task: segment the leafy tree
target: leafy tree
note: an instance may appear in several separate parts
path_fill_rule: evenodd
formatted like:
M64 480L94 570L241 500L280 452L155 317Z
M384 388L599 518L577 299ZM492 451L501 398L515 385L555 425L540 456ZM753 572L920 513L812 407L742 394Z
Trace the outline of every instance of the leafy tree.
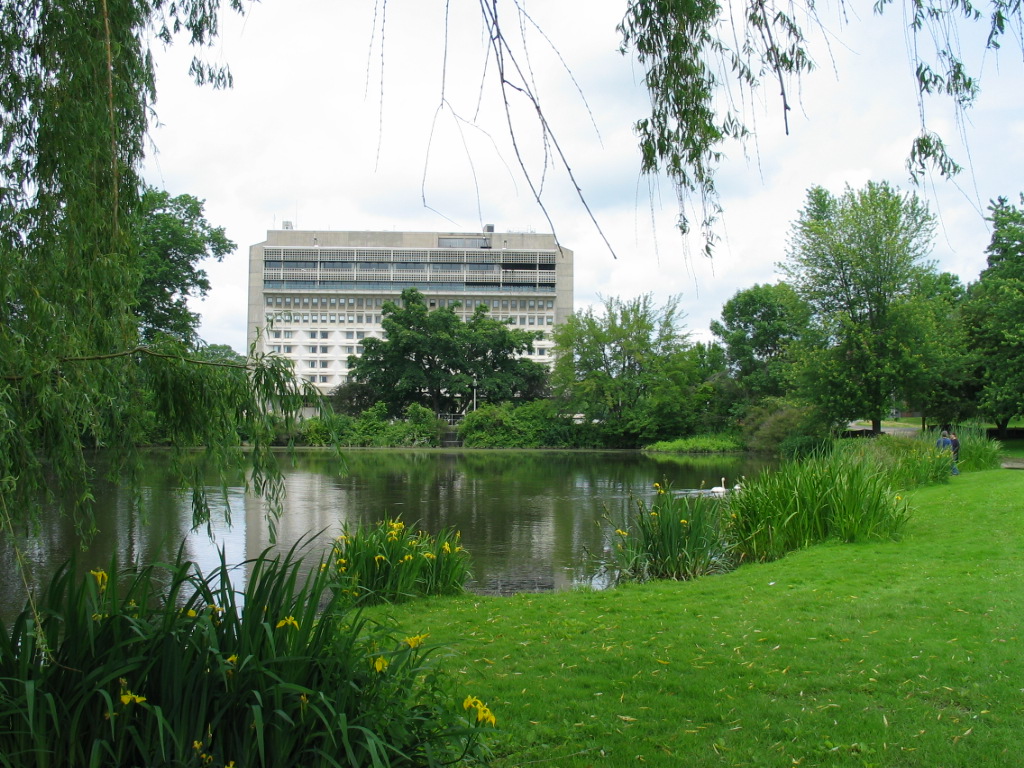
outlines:
M729 365L748 401L757 401L767 397L783 397L789 388L789 370L792 347L802 336L810 320L810 308L790 285L784 282L773 284L757 285L739 291L723 305L721 321L712 321L710 329L724 344Z
M192 343L196 341L197 315L189 309L187 302L190 297L204 297L210 288L206 273L196 265L201 259L212 258L218 261L235 249L235 243L228 239L222 227L214 227L205 218L203 201L186 194L172 197L168 192L146 186L142 193L136 237L139 243L139 272L141 277L135 311L139 319L140 332L144 340L151 340L159 334L165 334Z
M546 375L546 367L520 356L531 351L539 333L516 329L488 316L488 308L481 304L465 322L456 313L458 302L431 311L418 289L410 288L402 292L401 305L387 301L382 308L384 339L366 338L362 356L349 358L351 380L372 390L376 400L386 403L389 413L395 417L413 402L430 408L436 413L453 413L465 411L475 396L478 401L496 402L535 398L543 392Z
M686 390L697 378L694 360L686 354L689 346L683 327L678 297L670 297L663 307L655 306L651 294L646 294L631 300L607 298L599 312L591 308L575 313L554 331L556 361L552 374L553 393L566 403L565 408L601 425L608 445L619 447L633 447L684 434L692 414L691 403L683 401Z
M989 218L993 226L992 238L987 250L987 267L970 287L965 309L970 348L977 353L981 380L980 409L993 420L1004 435L1010 420L1024 413L1024 287L1024 194L1021 194L1021 208L1010 204L1006 198L1000 198L991 204Z
M930 249L934 223L932 215L915 195L902 193L886 184L869 183L861 190L848 189L837 198L818 186L809 191L805 208L793 226L788 260L779 266L812 310L811 325L802 345L800 381L807 398L838 423L861 417L871 418L875 432L896 401L905 400L932 384L928 369L944 353L936 304L922 289L934 275L934 266L924 260Z
M203 0L177 2L26 0L4 5L0 15L0 251L0 455L0 523L5 528L31 518L47 489L70 508L84 531L92 529L89 486L94 473L88 450L99 446L108 450L112 475L131 482L139 458L136 449L151 424L148 413L156 413L177 446L206 445L212 468L224 470L250 457L254 488L273 495L281 491L270 447L275 424L267 406L293 417L303 403L291 370L279 361L260 357L242 365L198 360L182 342L167 338L142 345L134 309L141 280L138 258L142 215L140 169L155 81L149 41L171 42L180 32L201 46L216 36L216 8ZM194 475L197 521L209 513L202 492L204 479ZM226 74L197 63L193 70L198 79L225 82ZM241 453L240 430L251 440L251 454Z

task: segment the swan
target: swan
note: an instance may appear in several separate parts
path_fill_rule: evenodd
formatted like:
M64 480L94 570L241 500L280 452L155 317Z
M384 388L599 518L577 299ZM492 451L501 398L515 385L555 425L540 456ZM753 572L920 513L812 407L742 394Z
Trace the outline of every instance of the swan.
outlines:
M725 479L724 476L721 480L721 485L713 487L710 489L709 493L716 496L724 496L728 489L725 486Z

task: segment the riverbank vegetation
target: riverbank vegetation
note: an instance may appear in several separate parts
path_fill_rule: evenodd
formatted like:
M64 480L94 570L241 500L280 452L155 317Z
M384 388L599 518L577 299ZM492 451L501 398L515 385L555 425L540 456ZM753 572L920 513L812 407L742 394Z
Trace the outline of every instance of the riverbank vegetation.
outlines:
M1016 766L1016 729L1024 710L1019 690L1024 664L1014 649L1021 632L1024 527L1019 500L1024 490L1024 472L988 471L960 475L955 483L921 486L905 496L911 513L900 540L809 547L767 564L749 564L727 574L688 582L655 581L598 592L526 594L503 598L473 595L425 601L382 609L400 625L450 646L454 655L448 662L468 686L486 695L500 723L494 746L497 768L547 761L567 766L685 763L689 766L801 765L832 766L898 765L915 768L943 765Z
M0 764L7 766L268 766L440 766L482 754L479 733L497 720L483 702L437 668L438 650L425 633L403 634L390 625L368 621L337 586L332 562L311 570L292 551L283 556L268 556L203 575L184 559L168 567L148 566L137 571L95 570L82 581L70 565L56 575L47 591L0 632ZM248 572L244 591L237 593L232 583L241 567Z

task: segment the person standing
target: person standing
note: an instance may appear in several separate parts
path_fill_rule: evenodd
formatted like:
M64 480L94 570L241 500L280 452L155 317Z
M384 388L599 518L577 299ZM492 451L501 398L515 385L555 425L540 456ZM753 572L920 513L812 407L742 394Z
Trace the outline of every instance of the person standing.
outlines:
M951 448L953 460L952 474L957 475L959 474L958 465L960 454L960 442L955 433L950 433Z
M948 451L952 460L953 456L953 442L948 431L943 430L936 442L936 446L940 452ZM952 474L960 474L953 459L952 464Z

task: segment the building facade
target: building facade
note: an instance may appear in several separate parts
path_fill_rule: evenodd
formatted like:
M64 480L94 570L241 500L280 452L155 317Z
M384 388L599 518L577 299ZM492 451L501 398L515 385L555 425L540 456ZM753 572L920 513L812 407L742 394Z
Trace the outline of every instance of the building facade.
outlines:
M544 331L544 338L535 344L534 360L551 361L551 331L573 312L573 252L558 245L552 235L525 233L496 233L490 225L478 233L396 232L294 230L286 221L282 229L268 231L266 240L250 247L248 293L248 345L292 359L296 374L326 393L348 379L348 356L362 353L362 339L382 336L382 306L385 301L398 301L404 288L418 288L431 308L447 307L458 301L460 315L467 317L482 303L493 316L525 330Z

